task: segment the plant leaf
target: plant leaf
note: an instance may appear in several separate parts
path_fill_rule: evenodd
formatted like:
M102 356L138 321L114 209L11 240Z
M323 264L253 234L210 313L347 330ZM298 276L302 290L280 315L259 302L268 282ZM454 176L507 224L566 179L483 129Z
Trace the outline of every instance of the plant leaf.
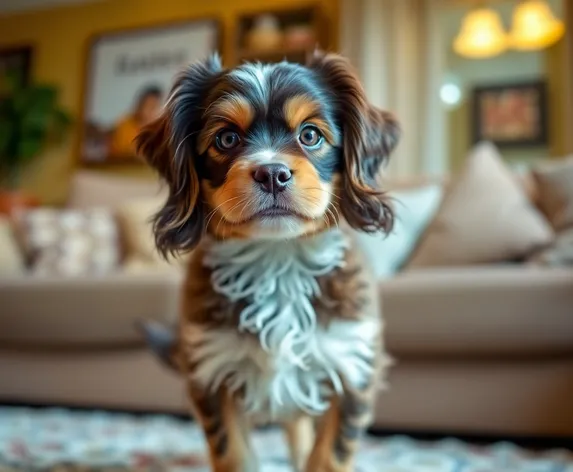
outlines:
M1 157L7 153L10 142L12 135L14 126L11 122L3 119L0 123L0 161L5 160Z
M44 147L51 144L52 138L56 138L61 141L71 123L71 118L66 112L58 107L58 92L56 88L50 85L42 84L35 84L23 86L19 84L8 93L0 96L0 173L4 174L17 171L41 153Z
M18 143L18 154L20 157L21 161L28 161L37 156L40 152L42 148L43 140L32 137L27 137Z
M54 110L56 106L57 98L57 90L54 86L40 85L29 89L30 93L31 106L36 109L45 111L50 112Z
M32 131L44 131L49 127L50 123L50 115L40 110L32 109L22 117L21 124L25 132Z

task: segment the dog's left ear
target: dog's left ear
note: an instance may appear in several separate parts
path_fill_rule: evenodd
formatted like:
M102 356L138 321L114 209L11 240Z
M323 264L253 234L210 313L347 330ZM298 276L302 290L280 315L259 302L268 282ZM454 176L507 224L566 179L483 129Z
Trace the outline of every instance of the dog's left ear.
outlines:
M367 232L382 230L387 232L391 230L394 218L389 199L383 191L378 188L377 179L380 168L388 159L399 140L400 128L395 118L389 113L372 106L368 101L364 90L354 70L348 60L338 55L316 52L309 64L309 68L315 71L333 93L336 102L337 120L343 134L343 151L344 167L342 188L341 209L346 220L353 228Z

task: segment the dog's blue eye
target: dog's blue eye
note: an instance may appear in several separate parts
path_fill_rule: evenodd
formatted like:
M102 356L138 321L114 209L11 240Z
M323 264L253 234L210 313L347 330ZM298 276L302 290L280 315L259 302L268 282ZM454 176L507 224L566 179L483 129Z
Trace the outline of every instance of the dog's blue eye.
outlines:
M323 137L319 130L314 126L305 126L301 131L299 135L299 140L301 144L307 147L312 147L312 148L316 147L320 145L323 139Z
M240 144L240 137L238 133L232 130L224 129L219 132L216 137L216 144L219 149L227 151L236 147Z

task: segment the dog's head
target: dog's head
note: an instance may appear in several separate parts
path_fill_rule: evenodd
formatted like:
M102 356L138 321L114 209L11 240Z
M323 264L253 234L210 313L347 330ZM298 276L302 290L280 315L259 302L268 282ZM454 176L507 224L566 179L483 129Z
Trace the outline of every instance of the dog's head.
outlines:
M169 184L169 197L154 219L157 247L165 254L194 248L206 232L217 238L293 238L318 232L336 224L341 215L356 229L369 232L390 229L393 220L391 207L376 181L377 172L399 139L398 125L391 115L373 107L368 103L363 89L348 62L340 56L317 54L307 67L284 62L272 65L248 64L229 70L223 70L217 57L191 65L178 76L160 117L141 132L137 139L138 150Z

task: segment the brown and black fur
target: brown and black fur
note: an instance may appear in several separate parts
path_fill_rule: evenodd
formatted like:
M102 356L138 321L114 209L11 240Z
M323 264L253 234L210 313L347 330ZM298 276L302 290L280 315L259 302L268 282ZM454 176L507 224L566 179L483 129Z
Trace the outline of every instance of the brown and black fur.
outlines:
M210 270L202 264L204 235L217 239L256 237L258 230L255 211L271 198L250 190L254 165L243 157L272 147L293 174L288 201L275 194L273 205L293 211L299 220L296 232L285 237L304 238L345 222L358 231L390 231L394 215L383 189L378 188L377 175L396 143L399 135L397 123L391 115L369 105L363 89L348 62L339 56L317 53L306 67L283 63L266 68L268 90L249 87L243 75L222 69L216 58L190 66L178 76L162 115L141 133L137 141L139 151L169 185L169 197L154 219L154 229L158 250L165 255L193 250L183 290L183 305L178 329L173 338L156 326L147 326L147 332L158 354L189 379L195 367L186 340L186 327L191 323L213 327L236 326L238 314L247 301L231 302L213 289L210 283ZM330 408L322 418L310 418L302 413L284 424L295 465L305 472L350 472L357 442L370 417L377 380L374 376L362 389L346 388L343 395L333 398ZM222 389L214 396L189 380L188 391L196 418L201 422L208 441L212 467L214 472L253 472L259 470L249 442L250 420L243 415L234 396ZM346 253L347 265L319 278L321 296L313 301L318 322L326 326L333 319L361 319L380 316L377 290L358 251L354 247ZM298 128L309 122L320 131L324 141L320 149L307 149L297 141ZM232 129L241 137L241 146L224 152L214 144L222 131ZM376 363L384 363L383 348L381 338ZM242 198L249 201L236 208L235 203Z

